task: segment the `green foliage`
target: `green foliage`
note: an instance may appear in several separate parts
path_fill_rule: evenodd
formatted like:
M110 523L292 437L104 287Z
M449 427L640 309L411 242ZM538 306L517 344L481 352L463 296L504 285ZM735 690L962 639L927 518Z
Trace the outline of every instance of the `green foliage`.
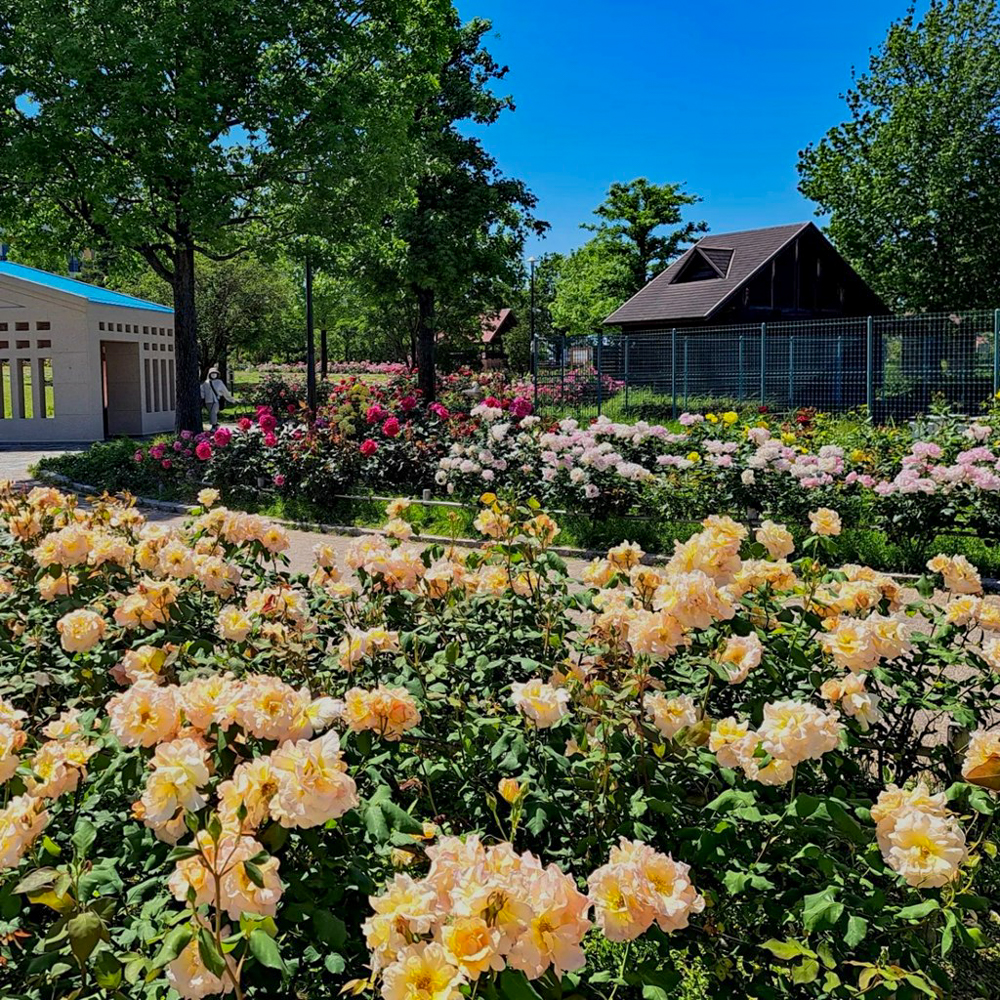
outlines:
M86 0L69 6L56 0L26 0L0 14L0 207L6 234L22 257L48 250L123 249L141 257L174 290L179 427L200 429L198 359L194 305L194 255L198 253L222 259L274 238L303 253L298 237L331 240L380 211L399 174L415 107L435 85L429 71L439 62L450 5L446 0L360 2L335 9L313 0L212 0L180 6L170 0L131 0L115 4Z
M913 7L896 23L846 95L848 119L799 154L800 191L830 217L827 231L837 247L891 307L910 310L943 309L994 306L999 292L995 263L1000 247L1000 122L1000 16L992 0L933 0L921 18Z
M596 233L595 237L565 258L560 267L551 308L553 323L557 329L574 335L596 333L606 317L662 270L708 227L704 222L683 222L683 210L701 200L675 184L654 184L642 177L627 183L613 183L604 202L593 211L602 221L581 226ZM664 227L672 227L669 232L662 232Z

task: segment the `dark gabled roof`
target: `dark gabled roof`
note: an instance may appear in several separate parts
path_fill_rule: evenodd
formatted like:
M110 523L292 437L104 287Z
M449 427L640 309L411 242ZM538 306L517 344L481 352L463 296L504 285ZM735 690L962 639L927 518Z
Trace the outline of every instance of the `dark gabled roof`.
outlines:
M490 343L498 334L502 334L515 325L512 309L503 307L497 314L485 314L480 317L482 342L486 344Z
M785 246L806 229L816 227L810 222L706 236L686 252L607 318L604 323L610 325L708 318L735 292ZM691 258L696 254L708 261L721 275L715 279L676 281L684 273Z

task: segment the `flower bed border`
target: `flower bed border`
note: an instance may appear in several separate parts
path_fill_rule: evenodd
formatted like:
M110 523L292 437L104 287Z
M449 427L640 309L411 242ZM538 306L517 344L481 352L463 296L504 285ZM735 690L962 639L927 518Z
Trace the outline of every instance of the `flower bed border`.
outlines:
M350 525L335 525L319 522L297 521L274 517L267 517L270 521L292 529L314 533L356 537L373 534L386 535L380 528L366 528ZM45 470L37 470L36 479L65 487L78 494L97 495L100 491L92 485L74 481L63 475ZM135 496L136 505L170 513L189 514L195 509L194 505L170 502L139 496ZM481 540L459 537L455 538L415 533L411 539L430 544L457 545L468 548L480 548ZM591 559L606 555L605 549L581 549L563 546L551 546L549 550L565 558ZM646 553L641 561L647 565L666 565L671 555ZM1000 593L1000 578L982 577L983 592ZM901 582L911 582L921 579L918 574L887 571L886 575Z

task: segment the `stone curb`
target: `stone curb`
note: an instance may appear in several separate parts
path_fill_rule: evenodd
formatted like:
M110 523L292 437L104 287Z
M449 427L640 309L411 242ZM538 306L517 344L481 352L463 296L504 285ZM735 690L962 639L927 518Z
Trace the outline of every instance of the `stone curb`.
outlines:
M374 534L385 535L384 530L350 525L335 525L318 522L296 521L267 515L267 520L295 530L318 534L329 534L355 537ZM76 493L93 496L100 495L101 490L89 484L76 482L61 474L40 469L36 474L37 479L65 487ZM191 505L157 500L136 495L135 500L137 506L169 513L189 515L197 508ZM478 548L483 544L482 540L422 534L415 533L411 539L431 544L454 545L471 548ZM566 558L589 559L606 555L606 549L580 549L569 547L551 546L548 550ZM666 563L668 556L649 555L645 557L644 562L657 565Z

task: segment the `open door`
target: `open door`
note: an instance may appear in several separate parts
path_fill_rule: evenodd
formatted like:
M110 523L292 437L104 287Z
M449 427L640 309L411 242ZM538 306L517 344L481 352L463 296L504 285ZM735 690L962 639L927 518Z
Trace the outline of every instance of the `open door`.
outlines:
M101 341L102 387L105 437L142 434L142 406L139 343Z

